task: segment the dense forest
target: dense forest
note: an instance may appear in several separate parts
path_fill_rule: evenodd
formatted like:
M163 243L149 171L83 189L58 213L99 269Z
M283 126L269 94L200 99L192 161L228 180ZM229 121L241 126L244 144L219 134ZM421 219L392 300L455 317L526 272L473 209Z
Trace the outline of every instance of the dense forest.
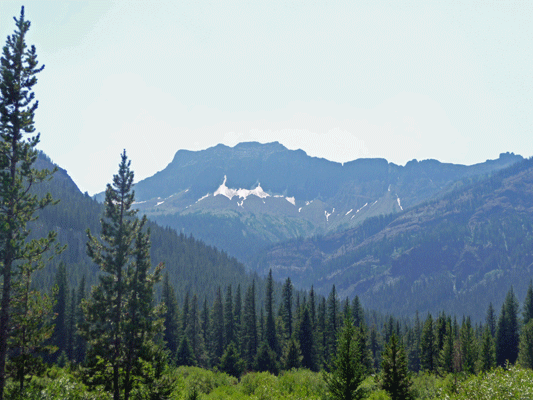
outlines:
M43 67L38 66L35 48L26 46L25 36L30 27L22 9L13 35L8 37L1 60L0 89L0 248L1 282L0 325L0 399L162 399L235 398L384 399L437 398L464 399L479 395L488 398L529 398L533 389L533 282L520 304L511 286L498 313L490 303L486 305L486 318L481 322L443 312L400 318L365 309L357 295L352 300L339 296L333 284L327 296L317 295L312 286L308 292L295 290L290 278L277 285L270 270L265 280L245 273L243 265L201 242L148 222L135 211L134 174L125 150L121 155L118 171L106 189L103 206L76 191L66 173L55 168L36 148L40 136L24 137L34 133L34 115L37 105L32 90Z

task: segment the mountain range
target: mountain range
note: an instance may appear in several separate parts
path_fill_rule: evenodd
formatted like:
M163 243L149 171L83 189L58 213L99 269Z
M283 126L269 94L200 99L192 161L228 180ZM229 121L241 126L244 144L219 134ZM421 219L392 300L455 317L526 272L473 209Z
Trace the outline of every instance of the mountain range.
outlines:
M370 217L400 212L450 189L452 184L460 179L488 174L522 160L521 156L505 153L497 159L470 166L444 163L434 160L410 161L404 167L379 159L359 159L343 164L308 156L303 150L289 150L278 142L264 144L249 142L230 147L221 144L202 151L179 150L170 164L163 170L136 184L137 208L159 224L193 236L224 250L244 262L248 262L266 247L286 240L322 235L354 228Z

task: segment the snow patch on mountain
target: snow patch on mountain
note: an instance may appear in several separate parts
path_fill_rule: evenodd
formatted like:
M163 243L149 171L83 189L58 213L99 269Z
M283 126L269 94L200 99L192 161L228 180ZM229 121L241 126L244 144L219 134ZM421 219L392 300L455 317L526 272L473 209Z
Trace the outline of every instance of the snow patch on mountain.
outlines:
M403 212L403 207L401 205L400 199L397 195L397 201L398 205Z
M207 194L203 196L199 199L198 199L196 203L197 203L206 198L209 197L210 194L208 192Z
M286 197L285 199L290 203L294 205L295 205L295 197Z
M161 202L157 202L156 206L160 206L159 205L164 203L164 201L159 201Z
M214 196L221 195L226 197L231 200L232 198L236 196L244 200L250 195L254 195L258 197L263 199L270 196L268 193L264 192L259 183L255 189L250 190L246 189L233 189L226 186L227 177L225 174L223 183L220 186L214 193Z
M350 209L345 215L347 216L348 215L354 210L352 209Z

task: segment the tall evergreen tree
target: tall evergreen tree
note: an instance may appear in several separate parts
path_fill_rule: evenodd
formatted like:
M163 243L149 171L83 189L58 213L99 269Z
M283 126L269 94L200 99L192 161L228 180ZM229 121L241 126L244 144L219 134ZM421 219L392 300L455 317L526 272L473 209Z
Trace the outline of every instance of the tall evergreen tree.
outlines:
M352 309L354 324L357 327L364 323L364 311L361 304L358 296L356 295L353 300L352 303Z
M218 365L219 361L223 354L224 350L224 312L223 307L221 289L219 285L216 293L212 311L211 316L211 336L210 334L212 365Z
M411 382L409 376L407 365L407 358L403 346L400 344L396 334L393 334L382 355L383 359L382 364L383 377L382 386L390 395L392 400L405 400L413 398L410 391Z
M61 262L58 267L55 277L55 285L57 289L55 293L55 303L53 307L53 311L55 315L55 319L54 321L55 325L51 340L52 344L58 348L58 351L52 355L52 361L55 362L61 353L66 351L66 347L68 342L64 339L68 337L67 316L67 311L69 292L67 277L67 273L65 263Z
M225 337L225 348L231 343L236 343L235 331L234 310L233 301L232 286L228 285L226 292L224 308L224 319L225 327L224 325Z
M327 347L326 354L327 358L328 356L336 353L337 337L337 333L339 326L339 302L337 298L336 289L334 284L330 293L327 300L326 330L327 334L326 339Z
M86 296L85 284L86 280L84 275L80 280L77 292L76 303L76 327L78 328L74 336L74 358L77 363L81 363L85 362L87 345L86 339L80 334L80 328L85 319L82 307L82 302Z
M352 319L350 318L345 320L344 324L339 334L336 356L333 365L330 367L332 371L331 374L324 375L329 391L335 399L344 400L349 400L362 399L365 394L360 386L364 378L364 374L363 369L359 362L360 358L359 350L359 346L356 339L355 330Z
M247 368L252 369L254 361L257 352L258 344L257 323L255 301L255 282L247 289L245 297L242 327L242 356L246 364Z
M281 353L280 352L277 339L276 328L274 317L273 304L274 299L273 298L274 282L273 284L272 270L270 270L267 280L266 295L266 323L265 330L266 340L270 348L277 354Z
M533 282L531 279L530 281L524 302L523 307L523 325L527 325L528 322L532 319L533 319Z
M29 241L28 236L30 232L28 224L35 220L34 212L54 203L50 194L40 198L32 193L33 186L51 177L52 171L33 169L38 153L35 147L40 141L39 134L28 137L24 136L35 134L34 115L38 105L32 89L37 82L37 75L45 66L39 67L35 47L27 48L26 37L31 23L25 19L23 6L19 17L15 19L16 30L12 35L8 36L0 60L0 267L2 282L0 308L0 400L4 398L9 332L12 328L11 311L13 288L21 274L20 268L28 268L32 270L41 266L41 256L55 242L56 232L49 232L47 236Z
M496 334L496 320L495 311L491 301L487 310L486 323L489 328L489 331L492 337L494 338Z
M533 319L530 319L527 324L523 328L520 336L519 349L519 353L518 360L520 365L525 368L533 369Z
M490 329L488 325L485 325L485 327L481 341L481 345L479 355L479 370L484 372L492 369L495 365L495 358L493 338L490 332Z
M476 341L473 328L472 329L470 317L467 317L461 327L460 332L460 346L462 365L461 370L473 375L474 371L477 358L477 354Z
M174 288L169 281L170 280L167 271L164 275L162 289L162 300L165 305L166 309L163 315L164 321L164 340L172 358L175 357L178 347L179 341L179 331L178 308L177 300Z
M293 286L290 278L287 278L282 288L282 317L284 328L285 338L283 338L288 340L292 335L293 319Z
M297 334L299 343L299 347L302 355L301 366L308 369L312 370L316 370L315 353L314 338L311 321L309 310L306 306L303 311L302 318L298 326L298 330Z
M146 217L141 220L136 218L136 212L132 207L134 201L133 182L133 173L130 168L130 162L123 151L118 173L113 178L113 185L108 184L105 197L105 214L101 221L101 241L88 232L87 253L100 268L102 272L99 276L99 284L93 287L90 298L83 302L85 320L80 326L82 334L89 341L92 359L96 360L96 355L109 364L113 372L112 384L114 400L120 400L122 391L124 399L128 399L131 389L131 373L141 358L151 362L154 335L162 330L157 310L153 306L153 286L160 278L162 265L158 266L152 274L148 272L151 267L149 256L150 247L149 232L144 232ZM91 364L88 371L94 371L97 365Z
M507 360L512 364L514 364L518 356L519 335L518 316L518 304L512 286L505 298L500 315L499 314L495 343L497 364L504 367Z
M436 362L435 364L436 358L435 339L432 314L428 314L428 316L424 324L420 344L420 360L422 369L431 372L435 372Z

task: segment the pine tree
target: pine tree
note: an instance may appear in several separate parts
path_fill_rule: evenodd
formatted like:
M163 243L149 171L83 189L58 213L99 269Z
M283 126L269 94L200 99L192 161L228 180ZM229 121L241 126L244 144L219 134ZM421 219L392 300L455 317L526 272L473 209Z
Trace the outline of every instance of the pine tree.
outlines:
M334 362L331 367L332 373L324 375L328 389L334 398L340 400L348 400L363 399L364 393L360 386L364 378L363 369L359 362L360 358L360 354L358 354L359 347L356 340L355 329L352 319L350 318L345 321L340 333L337 346L337 350Z
M492 369L496 365L495 360L494 346L493 339L492 335L491 335L489 326L485 324L485 327L481 341L481 345L479 355L479 370L484 372Z
M255 304L255 283L254 281L248 289L245 296L243 317L242 326L242 355L248 369L254 368L253 367L254 360L257 352L258 345L257 322Z
M149 255L150 248L149 233L142 232L146 222L145 216L141 221L136 218L136 211L131 208L134 201L133 182L133 173L130 169L130 164L124 151L121 158L118 174L113 177L113 185L108 185L105 198L105 213L102 221L101 242L88 231L87 253L101 269L102 273L99 277L99 284L92 289L90 298L83 302L85 321L80 327L83 335L89 342L92 359L101 359L109 363L113 371L112 383L114 399L120 400L122 390L127 400L131 389L131 372L141 357L150 363L153 353L153 336L162 330L162 322L158 316L159 310L153 307L153 286L160 278L162 265L158 266L152 274L148 273L151 266ZM93 371L96 366L89 366L89 370Z
M85 276L82 276L78 287L76 301L76 312L75 317L76 325L77 329L74 336L74 358L75 362L80 363L84 363L86 356L87 343L84 337L80 333L79 329L84 321L85 318L83 312L82 305L82 301L86 298L85 283Z
M337 342L337 333L339 325L339 302L337 298L335 285L333 285L330 293L327 300L326 330L327 334L326 339L326 357L335 354L337 350L336 348ZM329 362L330 358L325 358Z
M295 340L291 338L287 343L285 347L281 361L283 366L283 370L289 370L302 367L302 358L299 346Z
M298 330L297 335L300 349L302 357L301 364L302 367L315 371L316 370L315 353L314 338L309 311L306 306L303 311L302 318L298 326Z
M477 353L476 342L473 329L472 329L470 317L467 317L461 327L460 332L460 347L462 358L462 363L461 370L466 372L470 374L474 374L475 365L477 358Z
M0 308L0 400L4 398L9 332L12 328L11 314L12 292L17 280L22 274L21 268L29 268L33 270L42 266L41 259L44 252L51 247L56 237L56 232L49 232L47 236L39 239L27 240L29 233L28 224L35 220L34 215L36 211L54 203L50 194L40 198L32 193L31 189L37 184L50 178L53 172L46 170L36 170L33 166L38 154L35 148L40 139L39 134L27 138L23 137L34 133L34 115L38 105L31 88L37 83L37 75L45 66L38 67L35 46L28 48L25 41L31 23L25 19L23 6L19 19L15 18L16 31L7 38L0 61L0 225L0 258L2 282Z
M495 311L491 302L488 307L486 319L486 323L489 329L490 334L494 339L496 332L496 322Z
M280 352L277 339L276 328L274 317L273 304L273 283L272 270L270 270L267 280L266 295L266 323L265 330L266 340L270 348L277 354L281 353Z
M383 379L382 386L390 395L392 400L404 400L411 399L410 389L411 383L408 372L406 355L403 347L399 342L396 334L393 334L390 339L382 354L382 367Z
M216 293L212 311L211 316L211 333L210 337L211 349L211 355L212 365L218 365L219 361L223 354L224 350L224 312L223 308L221 290L220 286L219 286Z
M55 283L57 290L55 293L55 303L53 307L53 311L56 317L54 321L55 325L51 340L52 344L58 348L58 350L52 357L52 361L56 361L60 353L66 350L67 341L64 339L68 337L67 326L67 307L69 291L68 289L67 274L65 265L62 261L59 265L55 278Z
M533 319L533 282L531 279L530 281L524 302L523 307L523 325L527 325L528 322L532 319Z
M518 360L520 365L525 368L533 369L533 319L530 319L527 324L523 328L520 336L519 349L519 353Z
M230 284L227 288L226 293L224 308L224 320L225 344L225 348L231 343L236 343L235 330L234 311L232 290L232 286Z
M184 335L181 341L176 354L176 366L196 366L196 360L189 342L186 336Z
M435 363L436 358L435 345L435 339L433 325L433 320L431 314L429 314L424 324L420 344L420 360L422 369L426 371L433 372L435 371L436 364Z
M178 308L177 300L174 288L169 281L168 273L164 274L162 289L162 300L165 305L165 312L163 313L164 325L164 336L163 338L170 353L171 357L175 357L178 348L179 338L179 331Z
M361 304L358 296L356 295L353 300L352 303L352 309L354 324L357 327L364 323L364 311Z
M292 336L293 318L293 311L292 306L293 300L293 286L291 282L290 278L287 278L282 288L282 303L281 314L283 322L285 335L284 339L287 340Z
M228 345L220 361L219 369L224 372L237 378L239 378L242 373L244 369L244 364L236 348L235 344L232 342L228 344Z
M273 374L278 374L279 368L277 361L277 356L273 350L271 349L266 341L263 341L258 350L254 360L253 369L259 372L267 371Z
M511 288L507 294L498 320L495 343L496 353L497 365L504 367L507 360L512 364L514 364L518 356L519 335L518 330L518 304L512 288Z

